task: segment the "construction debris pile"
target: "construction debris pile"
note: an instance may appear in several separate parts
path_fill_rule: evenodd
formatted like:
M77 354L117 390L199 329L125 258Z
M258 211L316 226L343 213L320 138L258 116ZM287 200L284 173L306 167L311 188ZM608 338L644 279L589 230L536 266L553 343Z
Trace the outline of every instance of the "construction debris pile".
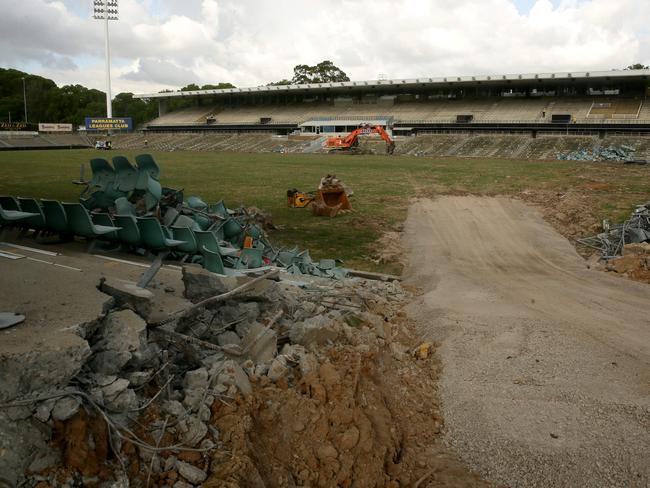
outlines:
M136 157L136 167L123 156L112 157L113 165L103 158L91 159L92 179L86 182L82 176L76 183L85 185L79 203L62 203L57 201L26 198L0 197L0 225L4 227L12 226L35 231L35 236L54 234L66 239L76 236L85 238L91 243L89 250L102 241L106 246L156 256L160 259L173 258L186 262L197 263L215 273L231 275L241 274L265 267L280 267L294 274L308 274L339 279L348 273L331 259L312 261L308 251L276 248L269 240L265 230L273 228L270 216L253 207L227 208L223 200L210 204L195 196L184 197L183 190L163 187L160 182L160 169L151 155L145 154Z
M627 145L615 146L614 145L607 147L594 147L592 151L584 149L561 153L556 153L556 159L560 160L581 161L623 161L625 162L634 161L635 157L635 148Z
M650 201L643 205L637 206L630 218L621 224L610 224L606 220L604 223L604 232L592 237L578 239L578 242L585 245L596 249L601 253L601 257L606 260L614 258L623 254L625 249L625 245L637 243L650 242Z
M402 486L398 479L417 479L429 466L417 460L396 434L394 416L411 398L413 391L431 391L432 383L414 369L411 393L398 393L399 401L388 411L389 398L372 382L396 372L395 361L405 361L410 350L396 341L402 330L398 323L401 304L409 295L398 283L349 279L338 281L309 277L304 282L276 269L256 278L219 276L191 264L183 267L184 298L177 297L181 309L170 316L157 315L157 295L132 283L107 278L98 287L108 296L101 315L77 329L82 342L73 352L46 357L4 357L2 367L15 373L0 376L0 449L11 454L0 456L0 473L10 473L9 483L26 483L20 486L111 486L103 482L121 482L120 486L185 487L200 486L349 486L353 479L362 486ZM430 405L405 410L421 412L428 422L439 422ZM417 349L416 356L427 360L432 345L426 344ZM418 445L434 433L424 434L417 429ZM388 373L378 373L379 363L388 365Z

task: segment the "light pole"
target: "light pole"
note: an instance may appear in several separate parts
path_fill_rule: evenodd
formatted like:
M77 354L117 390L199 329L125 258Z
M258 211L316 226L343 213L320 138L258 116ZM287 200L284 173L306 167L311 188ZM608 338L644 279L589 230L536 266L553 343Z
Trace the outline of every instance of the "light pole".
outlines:
M24 108L24 116L25 124L27 124L27 109L26 96L26 92L25 77L22 77L23 87Z
M95 19L104 21L105 38L105 54L106 76L106 108L107 118L112 118L112 112L110 66L109 26L109 20L118 20L118 0L93 0L94 13L93 16Z

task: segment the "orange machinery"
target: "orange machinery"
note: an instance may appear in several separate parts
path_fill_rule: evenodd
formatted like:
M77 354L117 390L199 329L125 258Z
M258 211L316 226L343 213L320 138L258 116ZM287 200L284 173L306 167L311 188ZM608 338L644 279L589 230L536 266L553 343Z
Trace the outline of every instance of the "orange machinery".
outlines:
M339 150L344 151L349 151L356 150L359 144L359 136L362 135L376 133L386 142L386 150L387 154L393 154L395 147L395 143L386 131L380 125L373 126L367 124L356 129L343 138L339 136L328 138L324 146L331 151L335 151Z

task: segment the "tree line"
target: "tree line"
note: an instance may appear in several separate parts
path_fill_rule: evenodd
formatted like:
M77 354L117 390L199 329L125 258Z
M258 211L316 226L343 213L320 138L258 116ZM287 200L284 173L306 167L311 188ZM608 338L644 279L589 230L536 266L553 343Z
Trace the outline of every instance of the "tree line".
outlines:
M58 87L55 82L47 78L13 69L0 68L0 124L10 122L25 122L23 91L23 79L27 104L27 120L31 126L40 122L47 123L70 123L76 126L83 125L86 117L92 116L101 117L105 115L105 92L95 89L90 89L78 84ZM133 93L123 92L114 97L112 105L114 117L132 117L135 127L155 118L158 114L158 105L156 100L144 100L134 98ZM316 83L331 81L349 81L347 75L330 61L324 61L313 66L299 65L294 68L294 77L290 80L283 80L271 84ZM182 87L180 91L188 91L213 89L236 88L232 83L219 83L202 85L192 84ZM195 102L190 98L169 99L168 110L173 111L189 107Z

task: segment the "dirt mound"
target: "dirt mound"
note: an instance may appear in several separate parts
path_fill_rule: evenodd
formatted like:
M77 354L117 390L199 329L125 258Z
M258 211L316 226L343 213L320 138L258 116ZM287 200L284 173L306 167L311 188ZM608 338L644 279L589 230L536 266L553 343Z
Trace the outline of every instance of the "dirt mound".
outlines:
M296 388L286 389L286 385L260 384L254 398L231 405L215 403L213 407L213 422L222 434L226 447L213 458L214 471L203 486L210 487L273 487L300 486L383 487L414 486L418 480L427 481L423 486L484 486L477 477L467 472L460 463L442 452L437 440L443 424L434 395L438 366L434 357L415 362L395 344L392 353L360 343L356 346L334 347L327 351L320 366L300 376Z
M637 244L628 244L624 246L623 256L611 260L605 265L605 270L611 272L616 273L636 281L650 283L650 243L639 243Z

